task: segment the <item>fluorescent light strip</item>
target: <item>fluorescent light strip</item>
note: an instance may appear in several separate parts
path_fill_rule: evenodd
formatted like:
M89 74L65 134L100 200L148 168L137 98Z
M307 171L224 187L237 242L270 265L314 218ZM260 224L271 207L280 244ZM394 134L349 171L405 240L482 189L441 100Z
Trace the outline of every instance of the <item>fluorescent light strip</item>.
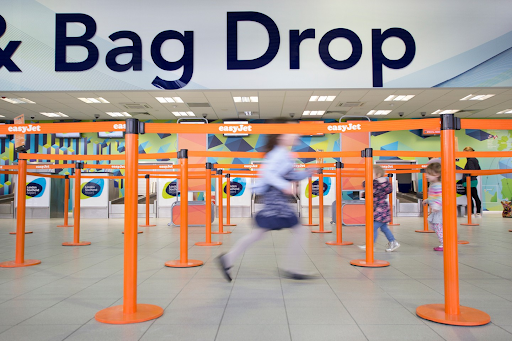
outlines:
M439 110L434 111L436 112L431 113L431 115L438 115L449 114L453 114L460 111L461 110L443 110L439 109Z
M414 97L416 96L414 95L390 95L383 101L408 101Z
M335 101L333 100L337 97L335 96L311 96L309 101L313 101L311 102L317 101L321 102L325 101L330 102Z
M154 97L161 103L184 103L184 101L179 97Z
M77 98L80 100L88 104L106 104L111 103L102 97L97 97L99 98Z
M1 99L9 103L14 104L34 104L36 103L32 101L25 98L8 98L2 97Z
M512 114L512 109L506 109L505 110L495 113L497 114Z
M177 117L184 117L195 116L195 114L191 111L187 111L189 112L172 112L173 115Z
M252 103L260 101L259 100L257 96L248 96L250 97L245 96L243 97L233 97L234 102L243 102L245 103L254 102Z
M471 94L467 96L459 100L462 100L460 101L471 100L485 100L494 96L495 96L494 94L482 95L475 95Z
M131 117L131 115L129 113L125 112L106 112L107 115L114 117Z
M391 110L370 110L366 115L372 116L383 115L381 116L387 115L391 112L393 111Z
M303 114L305 116L320 116L324 115L325 111L304 111Z
M40 114L48 117L67 117L69 116L60 112L52 113L40 112Z

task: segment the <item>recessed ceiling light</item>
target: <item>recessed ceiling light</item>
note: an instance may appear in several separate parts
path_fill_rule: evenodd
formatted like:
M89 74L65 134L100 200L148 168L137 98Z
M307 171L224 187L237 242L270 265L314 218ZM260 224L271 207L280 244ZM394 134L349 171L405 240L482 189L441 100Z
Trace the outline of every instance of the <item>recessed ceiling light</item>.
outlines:
M250 111L244 111L244 114L247 116L251 116L252 114L252 112Z
M184 101L179 97L154 97L161 103L184 103Z
M324 111L304 111L303 114L305 116L321 116L326 112Z
M250 97L245 96L247 97L233 97L234 102L258 102L258 97L256 96L248 96Z
M462 100L460 101L471 100L485 100L494 96L495 96L494 94L482 95L475 95L471 94L467 96L459 100Z
M4 115L0 115L0 117L4 117L2 118L6 117Z
M189 112L172 112L173 115L177 117L182 117L195 116L195 114L191 111L187 111Z
M416 96L414 95L390 95L383 101L408 101L414 97Z
M495 113L498 114L512 114L512 109L508 109Z
M32 101L25 98L10 98L2 97L1 99L12 104L34 104L36 103Z
M101 97L97 97L99 98L77 98L80 100L88 104L92 104L107 103L111 103L105 99Z
M309 101L317 101L321 102L326 101L330 102L331 101L335 101L333 100L337 97L335 96L311 96Z
M375 115L373 116L380 115L387 115L393 110L373 110L369 111L366 115Z
M125 112L106 112L107 115L114 117L131 117L131 115L129 113Z
M437 110L434 112L430 114L435 115L451 114L455 113L461 110Z
M67 117L69 116L60 112L53 113L41 112L40 113L40 114L48 117Z

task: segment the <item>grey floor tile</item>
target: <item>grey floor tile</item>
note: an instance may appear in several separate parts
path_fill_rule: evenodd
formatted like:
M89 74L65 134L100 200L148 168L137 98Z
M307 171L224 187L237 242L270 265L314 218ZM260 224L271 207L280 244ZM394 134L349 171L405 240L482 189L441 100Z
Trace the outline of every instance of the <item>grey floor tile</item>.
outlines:
M361 325L359 326L369 341L393 341L397 340L410 341L440 341L445 340L433 330L425 325Z
M426 324L442 337L447 340L459 340L463 341L470 340L483 340L504 341L512 339L512 334L509 332L491 323L485 326L469 327L460 327L444 325L426 321Z
M283 300L271 299L257 299L253 300L241 299L233 299L228 302L221 324L252 325L250 324L263 325L288 324L287 320L285 308Z
M93 320L73 332L65 341L79 341L102 340L118 340L135 341L140 339L152 324L152 321L141 323L121 325L105 324Z
M288 325L230 325L222 324L219 329L216 341L231 341L235 340L254 341L283 341L290 340L290 333Z
M215 340L218 329L218 325L160 325L154 324L146 331L140 341L150 341L173 340L188 341L205 340L203 341Z
M24 325L17 325L0 334L0 341L20 341L25 340L56 341L65 339L81 326L79 325L55 325L51 326L47 325L30 326Z
M359 327L355 325L324 325L302 324L300 325L290 324L290 328L291 336L293 341L312 341L310 340L321 341L344 340L351 341L366 341L367 339Z

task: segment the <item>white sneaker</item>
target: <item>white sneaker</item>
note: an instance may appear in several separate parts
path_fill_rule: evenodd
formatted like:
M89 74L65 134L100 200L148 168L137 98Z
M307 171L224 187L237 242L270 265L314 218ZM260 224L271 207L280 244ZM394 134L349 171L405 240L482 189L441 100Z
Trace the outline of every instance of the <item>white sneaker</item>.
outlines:
M366 245L358 245L359 248L363 250L366 250Z
M400 244L395 240L393 241L388 243L388 248L384 251L388 252L391 252L395 250L400 247Z

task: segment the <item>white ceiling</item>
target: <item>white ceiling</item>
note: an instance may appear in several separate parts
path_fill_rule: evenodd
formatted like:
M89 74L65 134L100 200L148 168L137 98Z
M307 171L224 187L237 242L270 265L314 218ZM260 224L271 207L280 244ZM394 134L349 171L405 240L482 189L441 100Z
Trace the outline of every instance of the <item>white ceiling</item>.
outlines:
M0 114L9 119L24 113L27 120L32 116L37 120L49 120L39 112L61 112L68 115L70 119L91 120L95 118L95 114L100 114L100 119L114 119L104 113L125 111L140 119L176 119L171 111L192 111L199 117L206 113L209 120L238 118L238 112L251 111L260 113L260 118L290 117L290 113L295 113L294 119L320 119L320 117L301 116L304 110L312 111L323 110L327 112L323 117L337 119L343 115L365 116L369 110L393 110L388 116L378 116L374 118L399 118L399 112L404 112L404 118L421 117L420 112L426 112L426 117L434 117L431 113L439 109L457 109L471 112L456 113L456 116L464 118L507 118L509 115L496 115L497 112L507 109L512 109L512 88L429 88L425 89L358 89L336 90L272 90L200 91L138 91L58 92L0 92L0 97L28 98L37 104L13 104L0 100ZM468 94L496 94L492 98L482 101L459 101ZM409 102L385 102L384 99L390 95L416 95ZM180 96L185 103L181 104L161 104L154 97L167 97ZM79 100L78 97L103 97L111 104L87 104ZM259 103L236 103L232 100L234 96L259 96ZM333 102L308 102L311 95L337 96ZM122 106L127 103L144 103L150 105L149 109L129 110ZM340 107L339 104L347 102L363 102L361 107ZM204 103L205 107L188 107L189 103ZM151 115L137 115L137 113L146 112Z

